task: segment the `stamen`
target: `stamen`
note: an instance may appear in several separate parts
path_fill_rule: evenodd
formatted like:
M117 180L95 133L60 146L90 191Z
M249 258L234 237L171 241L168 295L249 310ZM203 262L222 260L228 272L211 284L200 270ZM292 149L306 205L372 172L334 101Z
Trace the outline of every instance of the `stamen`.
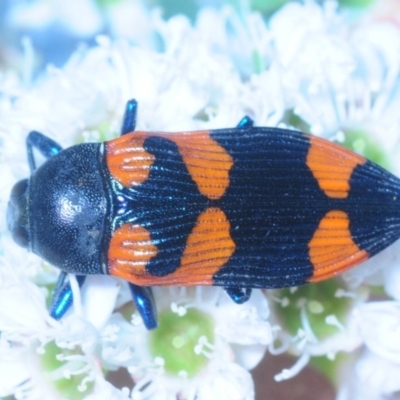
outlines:
M132 314L130 322L134 327L139 326L143 324L143 320L138 312L136 312Z
M307 340L311 342L315 343L319 342L313 331L307 314L305 307L303 306L300 311L300 317L302 326L307 336Z
M93 382L94 381L94 377L91 373L90 375L86 376L81 382L78 386L78 391L83 392L87 390L88 388L87 383Z
M187 312L187 310L191 308L195 308L195 304L193 303L186 303L182 305L179 305L179 302L171 302L171 310L174 314L175 313L181 317L185 316ZM184 301L180 302L183 303Z
M337 298L349 298L356 299L357 297L355 293L348 291L343 290L345 289L339 288L338 288L334 296Z
M121 329L120 328L118 325L114 324L110 324L106 326L102 334L102 337L104 341L109 342L115 342L118 340L118 336L117 333L119 333Z
M284 369L278 374L274 376L275 381L279 382L285 380L289 379L297 375L308 363L310 359L310 355L307 353L303 353L301 356L292 367L288 369Z
M197 345L194 348L194 352L198 355L203 355L209 359L211 358L214 352L215 348L215 346L208 341L206 336L201 336L198 341ZM203 348L205 348L205 347L212 351L207 351Z
M340 331L344 331L345 329L345 327L343 326L335 315L330 315L325 318L325 322L329 325L331 325L337 327Z
M281 305L281 307L285 308L286 307L290 304L290 301L288 297L285 297L287 296L281 298L275 295L270 295L268 298Z

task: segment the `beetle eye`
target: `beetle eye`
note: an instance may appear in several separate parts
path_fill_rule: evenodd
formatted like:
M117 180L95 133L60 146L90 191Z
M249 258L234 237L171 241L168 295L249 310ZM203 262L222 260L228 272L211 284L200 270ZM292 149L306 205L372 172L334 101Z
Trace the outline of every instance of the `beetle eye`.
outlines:
M28 249L29 245L29 239L27 231L24 227L16 227L12 232L12 237L16 244L24 248Z
M16 183L13 187L11 192L11 196L14 197L22 196L26 192L28 185L28 179L24 179Z
M28 179L18 181L11 190L11 194L7 210L7 222L8 228L12 235L12 237L15 243L24 248L29 248L29 224L27 211L28 183Z

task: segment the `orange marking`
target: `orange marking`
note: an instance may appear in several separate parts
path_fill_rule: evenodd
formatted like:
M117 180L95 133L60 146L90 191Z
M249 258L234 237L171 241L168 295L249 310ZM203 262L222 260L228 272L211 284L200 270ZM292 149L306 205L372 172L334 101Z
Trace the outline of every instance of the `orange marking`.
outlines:
M157 255L158 249L151 241L150 234L146 229L138 225L134 225L127 223L115 231L111 239L108 252L109 274L122 277L127 274L130 276L140 276L144 274L146 265L151 259Z
M356 165L366 163L364 158L336 144L320 138L310 136L310 148L309 148L306 162L313 175L317 180L320 188L324 191L327 196L334 198L347 198L350 188L349 180Z
M117 181L126 187L130 187L138 185L142 183L148 179L150 168L154 161L154 156L146 151L143 147L145 137L133 134L129 134L113 140L106 143L106 162L111 176Z
M309 281L314 282L326 279L338 274L368 259L369 253L361 249L354 243L349 230L349 220L346 212L335 210L327 213L321 221L313 237L308 245L310 260L314 268L313 275Z
M209 198L214 200L222 197L229 185L229 172L233 164L233 160L226 150L214 140L210 138L210 131L199 131L197 132L190 132L169 134L165 134L164 137L175 142L187 168L192 178L196 183L201 193Z
M114 140L107 143L107 164L111 174L117 181L128 187L144 182L148 177L150 167L154 161L154 156L143 150L143 143L146 138L153 136L162 137L174 142L177 146L190 175L197 185L200 192L210 199L218 199L222 197L229 185L229 172L233 164L232 158L223 147L210 137L210 131L202 131L175 133L143 132L137 131Z
M137 240L144 241L145 245L131 244L129 250L121 249L123 240L115 239L116 234L112 237L109 253L110 274L120 277L126 280L143 286L158 285L183 285L187 286L200 285L213 285L213 276L229 259L235 251L235 244L230 236L230 224L223 211L218 208L207 208L198 218L195 227L189 236L182 256L180 265L175 272L161 277L148 274L145 268L146 263L158 252L154 245L148 243L149 237L148 232L139 226L140 231ZM131 233L126 231L121 233L127 243L131 243L131 237L127 238ZM134 253L140 250L139 257ZM125 225L116 232L117 234Z
M184 252L181 261L181 265L176 272L170 275L170 279L179 281L179 284L186 285L191 284L193 272L197 275L201 274L203 280L201 284L210 285L212 284L213 275L219 271L223 265L227 262L234 252L236 247L230 235L230 224L226 216L222 210L216 207L212 207L204 211L198 218L195 226L188 238Z

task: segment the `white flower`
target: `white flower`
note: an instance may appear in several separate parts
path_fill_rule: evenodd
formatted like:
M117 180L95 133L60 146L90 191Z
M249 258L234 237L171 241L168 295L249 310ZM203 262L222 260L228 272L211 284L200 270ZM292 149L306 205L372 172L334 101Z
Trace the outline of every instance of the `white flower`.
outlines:
M276 50L269 71L276 65L286 102L285 107L290 109L307 124L310 132L343 142L362 155L376 157L373 161L380 162L393 171L399 173L400 167L398 161L398 134L400 130L400 121L397 111L400 106L399 78L400 46L400 30L392 24L381 22L372 22L368 24L349 25L341 15L335 12L335 2L324 2L322 7L311 1L303 3L289 3L273 16L270 21L271 46ZM376 284L380 284L384 278L373 274L389 262L389 258L394 257L392 265L396 262L397 246L384 251L374 258L347 273L346 277L354 284L358 284L371 275ZM387 284L393 284L394 280L385 278Z
M382 24L349 25L337 11L335 3L306 1L285 5L266 24L258 13L239 15L227 6L218 11L203 9L193 27L182 15L163 22L158 12L148 12L140 6L111 6L110 23L117 34L126 35L126 16L134 9L148 25L144 35L131 34L145 46L137 48L125 40L113 41L104 36L98 37L96 48L77 50L63 68L49 67L40 79L32 82L32 47L25 41L26 58L25 73L22 79L11 73L0 75L0 160L2 168L0 191L0 396L17 395L22 399L61 398L66 394L59 388L67 382L73 397L100 399L254 399L253 382L248 371L258 363L267 348L274 355L288 350L299 357L294 366L277 375L276 380L286 379L300 372L313 356L325 356L332 360L338 351L350 352L364 345L366 349L357 361L354 375L342 379L344 400L351 394L384 396L399 390L395 377L398 372L398 302L365 304L368 288L351 289L332 280L329 285L279 292L254 291L248 304L236 306L220 288L154 288L161 324L156 332L148 332L134 309L125 283L110 277L89 277L80 291L73 276L71 282L75 301L72 311L59 323L49 318L45 303L57 278L57 272L37 257L16 248L6 231L5 211L10 187L14 182L29 175L25 152L25 136L33 129L43 132L66 147L85 141L103 141L118 136L125 102L134 97L139 103L137 130L172 131L234 127L245 114L251 115L257 125L306 127L310 132L347 141L353 130L362 128L364 134L350 143L356 150L367 153L373 147L390 158L392 170L399 171L397 138L400 131L398 78L400 38L398 29ZM389 296L399 300L398 243L346 275L354 285L381 283ZM116 389L105 378L106 372L124 367L136 384ZM167 335L173 330L162 328L170 320L184 329L170 338L162 339L157 335ZM151 50L152 37L159 35L164 49L158 52ZM96 30L99 23L94 13L87 30ZM374 364L381 366L382 371L371 379ZM361 387L366 379L369 384L367 394ZM195 360L185 364L187 353ZM188 342L189 353L182 350ZM270 313L266 298L273 306ZM367 137L375 138L372 146Z
M299 373L308 363L312 357L325 356L332 367L338 353L343 352L352 352L362 345L362 340L358 331L358 325L354 319L353 312L359 305L364 303L368 295L368 291L364 289L351 290L342 282L336 279L309 286L279 290L268 296L273 302L274 317L282 327L275 335L281 343L280 347L276 349L270 346L269 350L273 354L278 354L288 351L298 356L296 363L289 368L285 369L275 376L275 380L280 381L291 378Z
M304 4L290 3L284 7L272 18L270 23L274 46L276 50L274 62L280 65L281 78L289 101L297 114L309 124L312 133L333 136L339 131L352 126L365 126L373 135L376 131L385 133L385 146L390 150L396 138L395 130L399 123L396 114L392 112L392 107L397 108L399 96L391 97L397 89L398 65L400 42L400 31L390 24L378 23L355 27L346 24L343 18L335 12L335 2L328 1L321 7L312 1Z
M20 399L51 398L61 398L55 387L63 381L71 380L76 386L71 388L70 394L74 393L85 392L91 382L102 380L103 376L97 365L95 352L96 332L93 326L79 317L71 316L58 323L50 318L44 302L44 293L35 285L24 278L10 277L2 281L0 293L0 302L2 306L0 314L0 329L2 333L0 340L0 371L2 371L0 382L0 395L5 396L13 394Z
M349 375L343 377L343 385L339 397L340 400L352 399L381 399L390 398L400 391L400 385L398 377L400 372L400 343L399 339L400 331L400 302L388 301L386 302L377 302L361 305L355 312L355 320L359 326L360 334L365 344L366 349L361 356L355 363Z
M216 393L224 392L229 398L254 398L252 379L247 370L256 365L273 338L268 320L268 309L263 293L255 291L251 301L239 308L219 289L199 289L195 292L164 289L156 290L156 300L160 312L175 304L178 310L199 310L210 318L214 340L196 339L196 350L203 359L204 366L191 377L183 370L174 378L160 357L151 353L149 333L135 317L132 325L115 312L115 304L122 305L128 301L124 284L119 297L120 281L106 277L89 277L80 292L75 281L71 281L75 300L73 310L59 323L48 318L44 300L56 278L55 270L35 256L27 254L12 243L7 234L2 239L4 257L0 292L6 302L11 301L14 307L0 308L0 325L7 350L12 342L22 373L15 382L9 381L8 393L22 393L20 397L28 399L50 391L56 398L58 383L69 379L76 396L80 393L108 393L112 396L150 397L161 398L171 393L192 398L196 395L206 399L210 390ZM164 36L166 53L158 53L134 47L123 41L112 44L105 36L98 39L100 45L92 50L75 53L63 69L49 68L45 76L27 90L16 83L18 97L4 98L0 114L0 135L3 144L2 157L5 186L9 188L16 180L28 176L24 141L28 131L34 129L43 132L67 147L75 142L106 139L117 136L126 100L134 97L139 101L138 130L187 130L213 126L234 126L246 112L239 93L258 90L242 82L228 57L214 54L205 41L197 40L196 32L184 18L175 18L167 23L157 20L157 30ZM135 387L118 391L105 382L101 368L113 369L126 366L137 383ZM8 195L4 192L0 205L2 210L1 231L5 232L5 209ZM10 286L14 275L16 291L14 302ZM36 292L37 301L33 302L24 298ZM20 352L27 355L25 365L22 357L17 357ZM41 366L46 365L49 372L41 371ZM198 113L206 116L198 119Z
M249 302L239 307L233 303L221 288L199 288L194 289L178 288L155 289L155 302L159 305L160 325L156 331L149 334L145 329L138 315L134 315L133 325L124 320L121 315L114 314L105 328L103 336L102 357L110 367L125 365L137 383L130 394L133 399L157 399L168 398L179 395L184 399L205 398L241 399L254 397L253 384L247 369L251 369L260 361L267 346L272 340L272 330L268 320L269 312L266 300L261 291L255 291ZM155 336L162 345L162 350L154 344ZM193 342L193 349L187 348L186 344ZM189 331L198 332L197 336L192 337ZM171 338L170 323L175 333ZM210 332L206 328L209 323L213 327ZM187 356L193 361L187 364ZM206 334L215 337L207 338ZM190 369L179 369L185 366Z

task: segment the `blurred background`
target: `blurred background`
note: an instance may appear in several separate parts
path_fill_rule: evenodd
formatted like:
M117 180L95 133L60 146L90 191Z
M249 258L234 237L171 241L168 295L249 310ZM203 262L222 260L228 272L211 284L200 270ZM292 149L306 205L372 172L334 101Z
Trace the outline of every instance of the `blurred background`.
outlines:
M134 44L162 51L162 43L146 24L147 16L153 12L159 13L164 20L177 15L184 15L195 23L199 10L206 7L219 8L228 5L243 11L259 11L267 21L280 7L288 3L298 1L288 0L178 0L76 0L72 2L59 0L0 0L0 69L19 68L22 64L24 38L29 38L33 46L35 58L35 69L38 74L48 63L58 67L63 65L74 51L80 46L93 46L97 35L106 35L112 38L127 38ZM397 0L338 0L339 7L344 10L350 23L367 16L378 19L390 19L397 23L396 15L400 4Z

